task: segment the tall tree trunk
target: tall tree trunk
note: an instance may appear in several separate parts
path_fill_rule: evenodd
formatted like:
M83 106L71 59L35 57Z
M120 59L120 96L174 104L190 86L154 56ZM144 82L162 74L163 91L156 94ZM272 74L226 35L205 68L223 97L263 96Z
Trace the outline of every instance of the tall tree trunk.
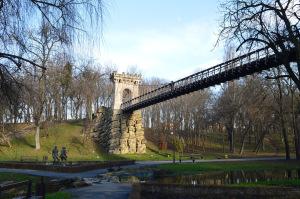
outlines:
M300 137L299 126L300 120L298 116L296 116L295 121L295 143L296 159L299 160L300 160ZM296 122L297 120L297 124Z
M242 155L244 151L245 141L246 143L246 138L248 133L251 134L249 133L251 126L252 125L249 125L242 136L241 145L240 151L240 155Z
M84 105L81 105L79 111L79 119L82 119L83 111L83 107L82 106Z
M29 105L27 105L26 110L25 123L30 123L31 121L30 109Z
M40 149L40 126L39 121L36 125L35 141L35 149L38 150Z
M45 106L46 100L45 96L46 90L46 79L45 70L43 70L41 80L38 81L39 87L38 100L35 108L37 109L34 112L34 121L36 128L35 140L36 150L39 150L40 148L40 125ZM42 65L45 66L45 64Z
M234 129L232 125L230 123L230 126L226 126L227 133L228 133L229 149L230 152L233 153L235 152L234 139Z
M291 87L290 91L291 89L291 97L292 113L292 125L294 136L294 142L295 146L296 158L298 160L300 159L300 155L299 134L296 121L297 120L297 116L295 112L295 104L294 95L294 91Z
M54 120L58 120L58 103L56 99L54 102Z
M9 137L8 138L5 134L5 126L4 119L5 118L1 117L2 132L1 134L2 136L2 140L7 143L10 148L12 147ZM2 113L1 115L3 115Z
M281 83L279 79L277 79L277 83L279 90L279 116L281 128L281 131L283 136L285 148L286 158L286 160L290 160L290 149L288 139L287 131L285 125L284 117L283 106L283 99Z
M64 120L67 120L68 116L68 97L65 97L65 102L64 107L65 105L64 110L65 108L64 113Z

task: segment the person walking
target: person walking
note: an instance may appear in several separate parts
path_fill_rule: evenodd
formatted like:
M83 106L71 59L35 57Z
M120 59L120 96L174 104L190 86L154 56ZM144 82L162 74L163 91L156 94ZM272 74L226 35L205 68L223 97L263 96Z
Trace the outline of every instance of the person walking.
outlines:
M62 147L60 155L61 162L63 162L67 161L67 152L66 147Z
M59 153L57 146L54 146L53 150L52 151L53 164L55 164L59 162L58 152Z

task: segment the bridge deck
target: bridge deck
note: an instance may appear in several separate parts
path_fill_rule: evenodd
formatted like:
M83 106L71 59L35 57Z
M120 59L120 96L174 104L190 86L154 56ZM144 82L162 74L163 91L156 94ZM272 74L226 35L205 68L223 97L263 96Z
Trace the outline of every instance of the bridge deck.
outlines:
M122 104L121 108L123 112L130 112L161 102L183 95L212 86L252 74L274 67L276 67L283 64L273 52L273 51L267 48L263 48L265 49L260 49L228 61L186 77L174 82L169 83L149 92L146 93L138 97L132 99ZM286 54L282 54L279 56L285 56L290 61L294 61L295 57L296 57L294 51L292 51Z

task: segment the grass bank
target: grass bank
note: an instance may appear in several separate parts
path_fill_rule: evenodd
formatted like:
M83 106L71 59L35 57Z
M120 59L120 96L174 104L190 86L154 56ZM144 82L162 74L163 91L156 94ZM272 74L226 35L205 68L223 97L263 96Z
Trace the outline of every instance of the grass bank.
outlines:
M275 179L267 181L264 180L255 182L247 183L236 184L233 186L245 186L249 187L266 186L271 186L290 187L298 187L299 189L300 183L300 179L288 179L274 180Z
M300 161L290 160L292 161L279 160L277 161L249 161L221 162L212 162L190 163L186 163L166 164L162 164L158 166L158 169L160 169L168 171L173 173L177 175L184 174L195 174L200 172L211 171L224 171L247 170L279 170L277 169L285 170L289 170L300 169Z
M278 161L249 161L245 162L241 161L239 162L214 162L192 163L163 164L156 167L159 169L165 171L167 176L171 175L193 175L201 173L205 173L210 174L206 172L223 171L221 172L236 171L271 171L273 172L287 170L291 171L294 170L298 170L298 178L300 174L300 161L293 160L289 161L282 160ZM238 183L226 185L226 186L241 187L264 187L268 186L289 187L298 187L299 189L300 183L300 179L290 178L291 179L271 179L265 180L259 180L255 182L248 182Z
M38 176L29 175L25 174L14 173L6 172L0 172L0 183L3 182L9 181L18 182L28 180L32 180L33 183L35 183L39 181L40 179L40 177Z
M48 194L46 195L46 199L71 199L71 194L67 192L60 192L62 191L54 193Z
M47 156L49 161L52 161L52 157L51 153L54 146L57 145L60 150L63 145L68 149L68 161L91 161L114 160L130 159L137 160L171 160L171 155L167 152L161 152L149 141L147 148L147 153L138 155L137 154L117 155L113 155L103 152L97 143L90 139L84 139L82 132L83 125L81 121L69 121L67 122L54 124L47 129L41 129L40 137L41 145L41 150L35 150L35 133L34 129L30 129L25 133L21 133L16 137L11 140L12 148L0 144L0 161L20 161L22 156L33 156L38 158L38 160L42 160L43 156Z
M83 126L83 121L67 121L65 122L52 124L47 128L42 128L40 133L41 149L36 151L35 146L35 131L32 125L11 124L10 128L15 130L15 137L11 140L12 148L0 144L0 161L19 161L22 156L36 156L40 160L42 160L43 156L47 156L49 161L52 161L51 152L55 144L60 150L63 145L68 149L68 160L73 161L91 161L114 160L130 159L137 160L172 160L173 152L172 150L161 150L157 147L158 141L152 140L151 139L147 140L147 154L137 154L115 155L107 154L103 152L97 143L90 139L85 139L82 132ZM220 152L217 146L218 140L211 140L209 145L212 150L207 150L203 152L198 151L190 153L197 153L205 159L211 159L224 158L226 154L230 158L236 158L241 156L238 154L231 154ZM282 155L281 153L274 154L271 149L268 152L258 154L263 156ZM245 152L245 157L257 156L257 154L253 153ZM180 159L177 152L176 154L176 160ZM188 155L182 159L190 159Z

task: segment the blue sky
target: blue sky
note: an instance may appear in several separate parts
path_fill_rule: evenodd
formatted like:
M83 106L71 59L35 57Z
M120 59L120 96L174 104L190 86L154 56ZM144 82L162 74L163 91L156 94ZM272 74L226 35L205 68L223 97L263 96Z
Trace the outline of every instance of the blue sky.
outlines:
M93 48L91 56L103 65L108 64L112 64L116 66L119 72L126 72L129 67L136 66L145 78L157 77L173 81L195 72L212 66L222 61L223 57L223 46L213 47L217 39L218 27L218 21L221 17L218 0L202 1L204 0L188 0L184 1L174 0L112 0L106 3L106 12L104 16L103 35L101 46Z

